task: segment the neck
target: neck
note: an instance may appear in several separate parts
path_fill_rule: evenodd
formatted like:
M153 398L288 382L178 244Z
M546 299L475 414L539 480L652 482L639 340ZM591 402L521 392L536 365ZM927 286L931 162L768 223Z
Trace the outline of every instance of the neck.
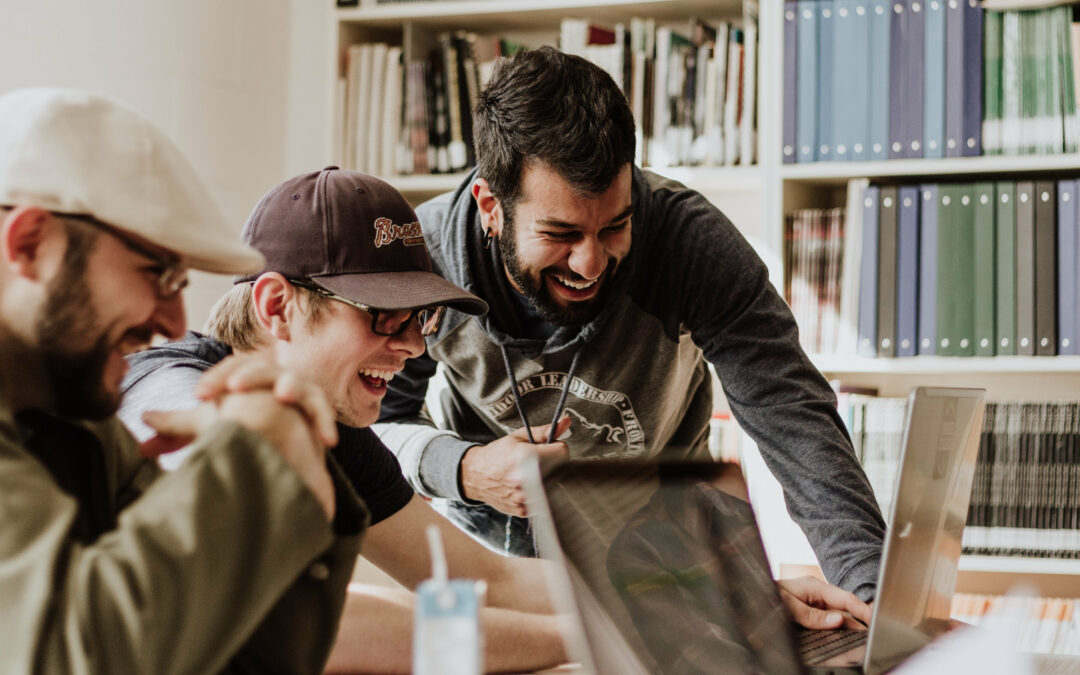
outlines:
M44 363L38 353L19 336L10 332L6 326L0 329L0 395L8 408L14 413L32 409L47 411L51 410L55 403L54 398L47 385L48 379Z

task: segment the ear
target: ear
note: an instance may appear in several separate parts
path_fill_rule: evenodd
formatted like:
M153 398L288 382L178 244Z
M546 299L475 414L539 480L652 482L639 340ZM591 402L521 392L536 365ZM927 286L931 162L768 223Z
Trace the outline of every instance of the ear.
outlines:
M0 260L17 275L32 280L39 280L46 274L45 268L60 264L66 245L66 238L49 211L33 206L19 206L8 212L0 229Z
M280 273L268 272L258 277L253 286L252 297L256 319L260 326L275 339L285 341L290 340L290 326L298 314L298 295L295 288Z
M481 224L484 231L489 232L494 236L500 236L503 224L503 214L501 203L491 192L489 183L484 178L477 178L471 186L471 193L477 204L481 219Z

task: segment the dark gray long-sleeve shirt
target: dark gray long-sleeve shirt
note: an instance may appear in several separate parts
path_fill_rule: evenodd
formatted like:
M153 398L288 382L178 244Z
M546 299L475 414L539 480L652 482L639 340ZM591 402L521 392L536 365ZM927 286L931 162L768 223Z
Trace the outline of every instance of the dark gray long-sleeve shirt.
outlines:
M569 451L573 457L654 457L670 459L706 457L708 424L713 405L706 360L715 367L736 420L755 441L782 486L789 511L807 535L829 581L867 598L873 596L885 525L835 406L835 395L801 349L793 315L769 281L766 266L726 216L699 193L635 168L633 186L632 247L611 283L616 286L612 301L595 321L581 328L560 328L547 340L526 340L496 248L484 249L479 215L468 189L472 176L456 191L420 206L418 213L437 272L488 301L492 311L480 318L451 311L437 335L428 338L428 352L392 381L377 432L398 457L415 490L461 502L459 467L464 452L474 444L491 442L521 426L501 352L504 345L510 350L524 412L533 426L550 422L573 356L582 353L570 385L565 411L572 417ZM422 409L428 382L438 362L443 364L448 386L441 403L450 429L436 429Z

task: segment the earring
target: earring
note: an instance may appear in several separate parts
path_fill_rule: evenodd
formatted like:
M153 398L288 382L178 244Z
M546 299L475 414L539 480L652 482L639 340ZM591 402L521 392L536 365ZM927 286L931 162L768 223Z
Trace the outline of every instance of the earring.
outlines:
M490 229L485 231L483 245L484 249L490 249L494 236Z

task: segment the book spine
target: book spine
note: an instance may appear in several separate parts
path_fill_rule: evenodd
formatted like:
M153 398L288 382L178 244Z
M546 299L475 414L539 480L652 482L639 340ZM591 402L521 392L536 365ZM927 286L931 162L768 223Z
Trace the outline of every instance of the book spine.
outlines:
M1016 279L1016 307L1017 355L1035 355L1035 186L1030 180L1016 183L1016 215L1015 226L1016 240L1015 249L1017 274Z
M920 196L918 186L904 186L899 189L899 213L897 234L896 351L897 357L914 356L917 351L917 308L919 253L919 226Z
M993 182L982 182L974 184L974 239L973 243L974 265L974 353L978 356L993 356L995 352L995 281L994 277L996 237L995 224L996 203Z
M865 190L862 203L862 249L860 259L859 306L858 313L858 344L857 353L862 356L877 356L877 346L878 245L880 190L879 186L871 185Z
M1016 355L1016 314L1017 310L1016 297L1016 193L1015 184L1009 180L995 184L996 202L996 257L995 266L996 306L995 317L996 355Z
M1035 187L1036 204L1035 209L1035 292L1036 355L1051 356L1057 354L1057 280L1056 233L1057 225L1056 206L1057 202L1055 184L1050 181L1038 181Z
M898 188L894 186L881 187L881 203L879 219L878 258L878 272L877 355L881 357L891 357L896 355L897 270L897 234L899 206L898 201Z
M937 353L937 301L939 188L937 184L923 184L921 190L920 229L918 327L918 355L932 355Z

